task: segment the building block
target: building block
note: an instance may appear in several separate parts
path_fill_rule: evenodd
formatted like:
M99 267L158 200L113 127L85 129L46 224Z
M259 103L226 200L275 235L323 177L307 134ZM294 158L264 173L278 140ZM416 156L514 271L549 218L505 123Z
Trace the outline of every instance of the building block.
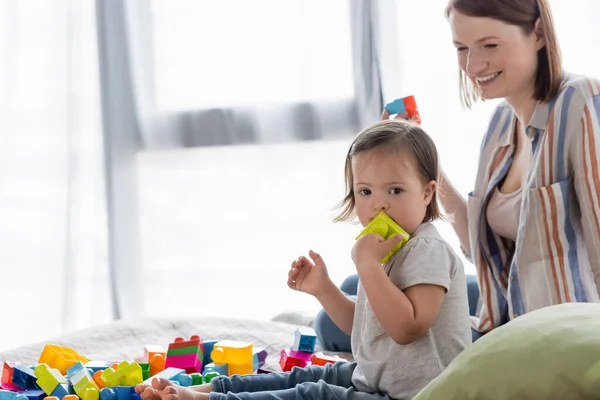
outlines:
M39 389L36 383L37 378L34 373L32 369L24 365L16 364L13 369L12 384L17 386L24 390L35 389Z
M346 361L346 360L337 356L326 355L321 352L317 352L312 354L310 361L313 365L323 366L328 363L334 363L340 361Z
M13 383L14 366L18 363L10 362L4 362L3 366L2 375L0 383L0 387L5 390L14 391L21 391L21 388Z
M67 370L67 376L75 392L79 398L87 400L96 400L99 398L100 388L95 382L89 371L81 362L78 362Z
M108 368L102 372L101 376L105 386L107 388L115 386L134 386L143 382L141 367L136 363L131 363L127 361L122 361L115 370L113 367Z
M51 396L57 397L58 399L62 399L70 394L68 384L60 384L55 387L55 388L50 395Z
M203 374L203 378L205 383L210 383L212 379L213 379L219 376L219 375L217 372L213 371L208 371Z
M194 335L187 341L180 337L176 338L174 342L169 345L166 355L165 364L165 368L171 368L171 367L184 369L188 374L202 371L202 362L204 358L204 348L201 340L198 335Z
M193 373L189 375L192 377L192 385L200 385L204 383L203 377L202 374L198 373Z
M20 393L18 393L6 390L0 390L0 400L28 400L26 396Z
M210 340L208 341L203 341L204 352L203 361L203 365L206 365L212 362L213 362L210 355L213 350L214 346L218 341L219 340Z
M175 378L179 375L185 373L185 369L175 368L166 368L166 369L160 372L156 375L152 377L151 377L144 381L145 384L150 384L152 380L156 377L157 378L164 378L168 380L177 380L173 378Z
M280 353L280 359L279 363L283 372L287 372L291 371L294 366L297 366L303 368L307 366L308 362L301 359L298 359L290 356L289 349L282 349Z
M416 102L416 101L413 95L411 95L406 97L398 99L386 104L385 108L391 115L398 114L402 113L406 111L410 119L415 118L416 123L421 125L421 120Z
M316 334L313 328L307 327L300 327L295 330L294 335L294 342L292 348L293 350L298 351L304 352L313 353L316 343Z
M149 376L152 376L165 369L166 357L166 351L160 346L151 345L147 345L144 350L144 354L143 363L149 364Z
M105 388L101 390L100 395L100 400L140 400L139 394L136 393L134 387L126 386L114 386L116 387Z
M165 367L170 368L172 367L184 369L187 373L202 372L202 358L199 354L195 353L189 353L191 354L172 355L168 355L166 361Z
M42 363L37 366L34 370L34 375L38 378L35 383L49 396L53 395L54 391L61 385L67 386L68 382L63 376L58 369L51 368L46 364ZM67 390L62 396L54 395L57 397L61 398L69 392ZM62 392L59 388L59 393L63 393Z
M204 368L204 372L208 372L213 371L219 373L219 375L228 375L229 368L228 364L216 364L214 363L215 362L207 364Z
M51 368L59 370L62 375L66 375L66 370L78 361L85 363L89 362L88 359L80 355L72 349L66 347L48 344L44 348L37 364L46 364Z
M252 350L252 343L230 340L221 340L215 344L211 353L211 358L215 364L252 364L253 357Z
M258 374L267 374L274 373L274 371L267 369L262 368L258 368L256 372Z
M94 373L92 377L97 386L101 389L105 387L104 381L102 379L102 374L103 370L99 370L95 372Z
M41 400L46 398L47 397L45 393L40 389L30 389L32 390L23 391L19 393L26 396L28 400Z
M265 364L266 359L268 354L265 348L253 348L253 363L257 364L258 366L255 370Z
M248 375L253 373L254 369L253 362L248 363L232 364L228 364L228 370L227 374L230 376L237 375Z
M313 353L309 352L298 351L291 349L289 349L289 355L294 358L303 360L307 362L309 362Z
M84 365L87 369L91 370L91 371L92 376L95 372L103 370L109 367L110 366L107 362L103 361L95 360L91 360L93 361L90 361Z
M399 250L407 243L411 236L392 219L385 212L381 211L363 230L356 238L357 241L361 236L372 233L378 234L387 240L395 235L401 235L402 239L381 261L383 265Z

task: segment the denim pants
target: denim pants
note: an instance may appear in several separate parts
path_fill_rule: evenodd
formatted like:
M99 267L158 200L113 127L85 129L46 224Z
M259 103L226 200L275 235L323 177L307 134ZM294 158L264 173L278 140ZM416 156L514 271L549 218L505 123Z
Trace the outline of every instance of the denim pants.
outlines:
M320 345L325 349L331 351L351 352L351 347L350 336L340 330L330 318L324 310L321 310L315 319L314 326ZM479 298L479 290L476 275L467 275L467 288L470 314L475 315ZM357 289L358 285L358 275L352 275L345 280L340 287L341 290L354 300L356 300ZM480 333L473 331L473 341L481 337Z
M305 368L294 367L290 372L248 375L221 376L212 380L213 392L209 395L210 400L241 399L266 400L318 399L322 400L335 399L391 399L386 394L359 392L352 384L351 379L357 363L343 362L322 366L311 365Z

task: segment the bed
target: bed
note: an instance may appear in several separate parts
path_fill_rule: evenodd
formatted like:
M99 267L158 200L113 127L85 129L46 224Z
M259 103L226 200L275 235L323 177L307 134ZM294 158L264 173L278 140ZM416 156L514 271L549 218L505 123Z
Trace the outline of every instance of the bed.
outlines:
M293 344L295 329L301 326L312 326L312 319L299 315L283 314L271 320L252 320L209 317L184 319L156 318L115 321L111 323L84 330L69 333L37 343L27 345L0 353L0 361L11 361L31 365L36 365L45 343L69 347L89 359L110 362L133 361L144 356L144 345L161 345L165 350L176 337L188 338L192 335L198 335L204 340L216 340L229 339L250 342L255 347L264 347L268 353L264 368L276 371L281 370L278 363L280 350ZM346 359L351 359L351 354L324 352L328 354L337 354ZM317 345L316 351L322 349Z

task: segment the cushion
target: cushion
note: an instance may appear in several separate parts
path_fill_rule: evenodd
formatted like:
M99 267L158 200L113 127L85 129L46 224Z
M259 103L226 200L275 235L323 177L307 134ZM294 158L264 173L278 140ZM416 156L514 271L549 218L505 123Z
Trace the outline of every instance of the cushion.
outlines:
M494 400L513 399L540 399L551 400L578 399L600 399L600 311L600 304L586 303L565 303L536 310L519 317L487 334L464 350L445 370L416 396L414 400L462 399Z

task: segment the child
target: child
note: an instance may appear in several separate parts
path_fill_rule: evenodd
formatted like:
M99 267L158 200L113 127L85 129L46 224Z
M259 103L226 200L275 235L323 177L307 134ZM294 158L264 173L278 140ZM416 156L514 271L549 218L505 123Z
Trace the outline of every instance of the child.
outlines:
M136 389L144 400L248 399L411 399L472 342L464 271L461 261L448 244L444 242L431 222L440 217L436 199L438 168L437 151L430 137L417 125L407 121L387 120L376 123L359 133L350 147L345 165L346 195L340 205L342 211L335 221L345 221L357 217L364 228L382 210L411 235L410 240L383 266L380 260L400 242L399 234L387 240L376 234L365 235L356 241L351 254L360 279L356 304L344 295L329 278L324 261L317 253L310 251L312 262L303 256L293 262L288 275L288 287L316 297L335 323L351 336L352 350L355 362L340 362L323 366L295 367L292 372L215 378L210 384L197 386L192 389L176 386L164 379L152 381L152 386L139 385Z

